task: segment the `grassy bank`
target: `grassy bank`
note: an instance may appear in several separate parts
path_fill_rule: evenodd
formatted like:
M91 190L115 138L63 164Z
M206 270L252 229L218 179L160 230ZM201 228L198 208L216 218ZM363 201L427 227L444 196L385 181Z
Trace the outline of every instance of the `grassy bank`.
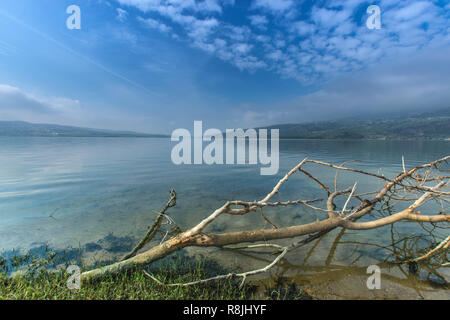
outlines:
M67 288L66 283L68 276L65 272L55 272L41 271L33 276L26 274L9 278L4 273L0 277L0 299L86 299L90 300L103 299L111 300L118 299L243 299L250 298L251 294L248 289L240 290L234 283L227 281L200 286L182 287L174 287L162 286L145 276L141 269L130 273L109 277L93 283L83 284L80 290L71 290ZM154 275L163 281L171 282L190 281L205 277L205 271L200 267L184 274L177 274L175 268L158 270Z
M281 285L275 288L269 288L264 292L257 292L255 285L249 284L240 289L238 281L228 280L211 282L206 284L184 287L170 287L161 285L146 276L142 269L113 276L108 276L99 281L83 284L79 290L68 290L66 283L69 276L65 271L53 271L41 266L37 268L28 266L20 272L14 276L8 275L4 269L0 274L0 299L17 300L39 299L52 300L58 299L105 300L128 299L160 299L164 300L191 299L245 300L258 298L277 299L306 299L311 298L300 290L296 289L293 285ZM146 271L150 272L163 283L173 283L188 282L203 279L223 271L211 262L205 260L197 261L177 257L151 268L146 268Z

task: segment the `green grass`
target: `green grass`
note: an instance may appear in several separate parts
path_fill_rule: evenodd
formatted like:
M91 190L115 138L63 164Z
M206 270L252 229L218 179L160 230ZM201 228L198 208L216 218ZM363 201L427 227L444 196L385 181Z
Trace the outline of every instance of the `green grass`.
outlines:
M129 300L180 300L228 300L271 299L307 299L311 298L301 290L297 289L293 284L285 283L283 279L276 280L274 286L257 295L256 286L249 283L239 290L240 279L234 279L214 281L199 285L171 287L159 284L145 275L142 269L126 272L113 276L106 276L99 280L81 284L81 288L72 290L67 288L68 275L64 268L57 272L54 267L61 262L54 253L46 249L48 253L38 258L30 255L20 256L9 256L7 260L0 257L0 299L15 300L116 300L120 299ZM174 256L144 269L163 283L184 283L207 278L219 274L227 273L232 270L222 268L212 261L190 259L180 256ZM15 271L19 271L13 277L11 273ZM64 262L67 267L70 263Z
M105 299L109 300L124 299L248 299L247 289L239 290L237 286L230 282L219 282L206 285L185 287L173 287L161 286L154 281L148 278L141 272L136 271L134 272L113 277L109 277L93 283L83 284L80 290L69 290L66 286L66 282L67 276L61 273L56 274L54 273L42 272L34 277L21 276L13 278L8 278L4 275L0 277L0 299L42 299L46 300L61 299L85 299L90 300ZM174 282L200 279L200 274L193 274L189 276L173 276L168 271L161 271L157 276L161 279Z
M252 297L251 287L246 287L240 290L236 281L219 281L206 284L184 287L172 287L161 285L146 276L142 269L132 271L113 276L107 276L98 281L82 284L80 289L68 290L66 283L69 276L65 271L50 271L44 268L34 272L29 268L24 272L12 277L3 272L0 273L0 299L34 299L57 300L76 299L91 300L142 299L248 299ZM175 261L161 264L158 268L147 270L164 283L171 283L188 282L205 278L211 275L203 261L194 264L182 261L180 266Z
M0 258L0 299L15 300L115 300L119 299L134 300L179 300L246 300L258 298L275 299L306 299L311 298L294 285L281 278L275 280L272 287L257 291L257 286L247 283L243 288L239 290L240 279L234 279L214 281L199 285L170 287L159 283L145 275L144 270L151 274L163 283L185 283L203 279L237 270L222 267L212 260L190 258L180 255L174 255L144 268L104 277L99 280L81 284L81 288L70 290L67 286L67 281L70 275L65 271L68 265L74 264L82 266L81 251L74 250L55 252L45 245L25 254L20 254L15 250L4 252ZM82 271L108 264L114 261L105 262L88 267L81 267Z

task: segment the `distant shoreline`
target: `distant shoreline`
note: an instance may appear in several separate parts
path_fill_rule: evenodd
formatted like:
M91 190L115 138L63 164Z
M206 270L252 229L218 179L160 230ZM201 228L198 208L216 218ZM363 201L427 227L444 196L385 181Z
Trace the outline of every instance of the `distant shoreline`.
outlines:
M143 136L135 135L137 136L129 135L103 135L105 136L99 135L84 135L86 136L78 135L0 135L0 138L8 137L9 138L170 138L170 136L158 135L153 136L151 135L147 136Z
M409 138L405 137L393 138L330 138L312 138L290 137L282 137L278 140L294 140L317 141L353 141L351 142L360 141L437 141L450 142L450 138L424 137L415 137ZM152 135L146 136L134 135L136 136L130 135L84 135L86 136L78 135L0 135L0 138L146 138L169 139L172 137L169 135Z

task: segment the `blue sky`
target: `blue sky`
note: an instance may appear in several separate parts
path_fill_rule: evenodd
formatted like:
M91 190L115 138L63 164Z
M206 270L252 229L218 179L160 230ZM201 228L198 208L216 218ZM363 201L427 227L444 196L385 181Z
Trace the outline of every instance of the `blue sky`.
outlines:
M304 122L356 116L438 109L450 106L450 4L446 1L373 1L347 0L323 1L255 0L248 1L230 0L69 0L2 0L0 4L0 120L20 120L105 128L169 133L176 128L191 128L194 120L204 120L204 127L229 128L248 127L291 122ZM81 30L69 30L66 26L66 8L73 3L81 8ZM374 4L381 8L381 30L366 28L367 7Z

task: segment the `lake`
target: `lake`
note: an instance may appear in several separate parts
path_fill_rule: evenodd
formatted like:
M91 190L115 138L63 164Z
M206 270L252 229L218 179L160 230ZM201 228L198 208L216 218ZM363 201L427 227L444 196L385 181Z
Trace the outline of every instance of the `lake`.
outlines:
M102 250L97 252L111 258L123 253L141 237L168 199L170 188L177 191L177 206L167 213L183 229L194 225L228 200L243 200L250 201L262 199L285 173L306 157L339 165L348 160L359 160L347 165L392 177L402 170L402 154L408 168L440 158L450 153L450 141L346 141L280 140L280 170L276 176L261 176L259 165L173 165L169 154L174 144L169 139L147 138L74 138L0 137L0 250L31 249L46 244L55 249L86 247ZM275 276L286 278L324 298L450 298L447 285L450 273L448 268L422 265L417 273L408 272L408 267L388 263L392 251L406 249L392 247L393 238L411 235L419 236L420 240L406 244L423 246L426 242L420 236L427 233L418 224L400 223L393 228L389 226L367 231L333 231L318 242L312 243L289 254L286 260L268 274L258 277L261 288L269 287ZM228 267L246 269L264 266L272 256L249 252L233 252L210 248L188 248L187 255L209 257ZM247 216L223 216L205 231L219 232L272 227L257 213L252 213ZM316 184L297 173L282 189L278 200L311 199L325 196ZM316 221L318 214L304 207L295 207L266 210L265 215L279 227ZM382 290L368 290L365 284L367 266L378 264L382 270ZM310 167L310 171L333 186L335 170ZM358 192L374 191L380 184L372 179L358 177ZM342 174L338 185L344 188L353 186L356 176L351 174ZM105 245L106 240L123 238L127 245ZM163 240L163 232L157 240Z

